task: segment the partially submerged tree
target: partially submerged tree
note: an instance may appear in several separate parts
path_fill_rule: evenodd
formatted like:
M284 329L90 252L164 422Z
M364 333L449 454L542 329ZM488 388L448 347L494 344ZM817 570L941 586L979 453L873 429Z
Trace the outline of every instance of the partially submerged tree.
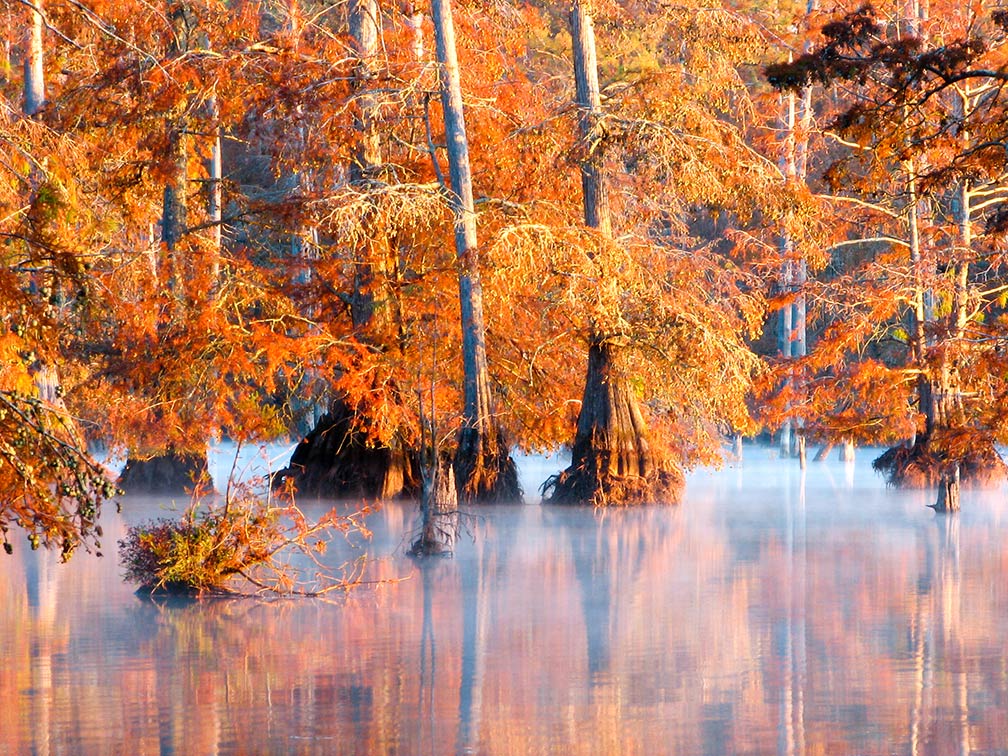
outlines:
M780 278L780 304L777 309L778 317L778 349L784 390L802 401L802 386L795 386L796 376L791 373L791 360L805 358L807 351L807 303L804 288L809 269L808 250L801 249L786 229L779 241L782 263ZM786 182L804 187L808 178L810 137L813 115L812 86L808 85L798 92L792 91L783 94L782 145L779 163ZM779 429L779 448L783 456L798 456L804 468L806 439L800 423L796 426L786 413ZM805 25L816 9L818 0L808 0L805 16ZM804 48L806 52L810 49L810 41L806 38Z
M620 361L619 348L626 337L618 317L590 324L588 366L570 467L548 483L551 501L558 503L628 503L640 500L660 500L676 493L683 480L670 471L668 462L662 458L663 448L655 448L628 375ZM583 153L580 168L585 225L597 231L604 244L612 243L613 230L605 171L605 132L599 87L597 57L592 15L589 0L575 0L571 12L571 31L580 135ZM618 282L614 279L602 282L603 286L615 287Z
M351 336L359 345L359 355L335 375L327 410L296 449L286 470L277 478L291 478L300 491L331 497L359 496L382 499L417 492L417 453L411 443L416 433L396 426L383 432L384 419L375 416L385 408L374 397L379 393L390 403L401 405L404 401L400 387L387 368L371 369L371 383L364 392L347 390L355 382L340 373L363 373L371 362L394 361L401 351L402 318L396 285L399 277L399 262L390 227L383 217L382 194L388 184L382 157L380 77L384 79L379 44L382 30L380 6L373 0L354 0L348 6L348 22L354 57L352 98L354 147L349 168L348 190L356 194L360 214L350 253L353 259L351 289L347 296ZM408 416L401 409L396 415Z
M433 17L450 176L449 200L454 214L462 336L463 374L463 412L454 464L456 482L463 499L477 501L516 501L520 496L517 472L508 443L496 415L487 366L482 287L472 182L453 19L450 0L432 0L431 8Z
M889 333L892 350L890 360L858 363L861 385L871 391L881 412L915 421L911 443L894 447L874 463L894 484L939 486L938 509L957 509L960 480L981 483L1006 473L994 445L1005 440L1002 385L1004 328L1003 241L997 236L999 208L1005 201L1006 166L999 141L1005 136L1003 85L1008 79L1001 56L1002 20L996 12L987 20L975 17L973 8L951 16L941 45L929 45L921 26L927 19L913 18L914 36L889 36L890 27L867 5L824 27L824 43L792 63L769 67L770 81L781 88L801 87L812 81L850 83L852 95L835 121L835 129L850 151L834 163L827 176L852 202L874 214L876 251L848 281L843 298L861 313L856 328L849 319L833 333L851 348ZM882 189L899 198L895 209L879 206ZM931 218L920 212L926 202Z
M729 227L757 233L754 213L762 213L761 222L778 221L800 234L798 203L775 166L746 145L743 123L735 123L720 104L743 97L734 61L746 58L758 45L754 29L744 26L730 38L722 32L735 19L730 15L685 7L643 27L657 38L684 40L682 48L664 47L642 72L615 74L606 108L602 110L587 6L575 3L572 18L580 136L575 152L580 167L585 224L598 230L580 241L584 265L562 288L569 290L584 276L582 296L593 305L579 316L588 337L589 369L569 468L546 484L555 501L612 504L676 499L688 466L718 459L722 431L752 429L744 398L758 364L747 344L764 316L762 286L740 258L731 259L715 234L703 230L715 214L724 214ZM608 205L617 201L618 235L613 233ZM564 273L555 257L550 261L555 272Z

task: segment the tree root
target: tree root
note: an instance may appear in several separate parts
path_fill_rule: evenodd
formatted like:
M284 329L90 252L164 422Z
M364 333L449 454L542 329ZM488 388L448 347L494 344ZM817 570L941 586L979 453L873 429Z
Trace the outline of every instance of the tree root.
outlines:
M464 428L460 433L459 444L454 463L455 479L458 483L460 497L466 501L478 503L512 503L521 501L522 492L518 477L517 467L509 452L509 447L501 431L496 431L493 438L485 438L476 429Z
M647 476L621 476L603 473L595 473L582 467L577 469L573 465L560 473L551 477L543 484L541 491L545 501L550 504L606 506L620 506L658 502L677 503L685 483L683 475L677 470L662 470Z
M984 442L976 444L966 452L958 454L944 452L938 444L920 441L912 446L899 446L891 448L873 461L873 469L885 476L888 485L905 488L931 488L939 485L957 471L963 485L974 487L984 487L998 484L1008 476L1008 469L992 443Z

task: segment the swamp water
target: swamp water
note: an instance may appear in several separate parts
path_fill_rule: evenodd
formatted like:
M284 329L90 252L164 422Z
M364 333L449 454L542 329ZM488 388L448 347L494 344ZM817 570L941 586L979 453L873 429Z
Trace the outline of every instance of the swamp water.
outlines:
M763 449L747 448L744 466L693 473L682 504L600 512L526 505L479 509L452 557L419 568L403 555L417 516L412 506L389 504L370 518L368 578L405 580L355 592L346 601L242 599L183 603L142 600L122 581L112 547L128 524L161 515L158 502L131 499L105 516L105 559L79 554L66 566L21 544L0 565L0 754L712 754L1008 754L1008 513L1004 491L965 492L959 517L937 516L925 507L932 494L890 491L870 470L871 451L861 451L854 467L833 460L802 471ZM560 464L526 459L522 481L530 491Z

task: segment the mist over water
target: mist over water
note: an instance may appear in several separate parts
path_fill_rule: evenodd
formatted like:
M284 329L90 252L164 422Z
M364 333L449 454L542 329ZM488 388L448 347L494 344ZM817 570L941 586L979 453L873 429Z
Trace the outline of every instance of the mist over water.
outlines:
M926 508L934 494L891 490L869 469L873 452L860 449L854 466L831 460L802 470L765 449L747 446L742 466L694 472L681 505L609 510L541 507L536 488L565 461L530 457L520 465L527 503L473 509L452 558L417 565L403 555L418 516L411 505L388 504L370 518L368 578L400 581L358 591L346 600L155 602L139 598L121 579L113 548L127 524L167 514L161 500L126 499L121 514L105 513L105 559L80 553L68 565L23 546L0 563L0 696L0 753L647 754L942 754L1003 752L1008 734L1008 530L1003 491L964 491L960 516L940 516ZM229 453L210 463L219 484L230 468ZM333 560L359 553L340 541L330 549Z

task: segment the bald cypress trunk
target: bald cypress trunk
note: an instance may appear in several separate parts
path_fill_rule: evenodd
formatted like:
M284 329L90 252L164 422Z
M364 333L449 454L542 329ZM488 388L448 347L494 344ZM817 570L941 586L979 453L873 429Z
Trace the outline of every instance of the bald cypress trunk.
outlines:
M188 151L186 125L184 119L178 119L169 124L169 145L172 170L171 177L164 187L161 238L165 248L169 289L180 304L186 299L184 262L181 258L182 252L179 247L188 222Z
M35 116L43 106L45 99L44 60L44 29L45 23L43 7L43 0L35 0L35 8L30 11L30 24L28 32L28 53L24 61L23 113L28 116Z
M805 288L807 277L807 263L790 234L785 231L780 241L784 261L781 276L782 290L793 295L781 311L778 336L780 357L789 361L805 357L807 352L807 322ZM813 115L811 86L806 86L799 93L791 92L786 95L783 123L786 144L780 158L781 171L789 182L806 183L808 173L809 135ZM787 417L780 429L780 451L782 456L798 456L803 468L805 463L805 442L801 421ZM806 6L806 24L819 5L817 0L808 0ZM812 48L811 38L807 38L803 46L803 53L808 53ZM787 378L787 384L793 384L797 377L793 374Z
M350 169L350 184L360 192L362 244L354 250L354 283L349 302L350 319L357 339L380 353L397 353L401 316L397 295L392 284L399 268L396 253L380 223L379 210L367 194L375 181L379 180L383 168L382 145L378 128L379 102L374 81L378 73L380 10L377 0L350 0L348 22L356 59L354 83L356 145ZM369 432L376 420L368 403L339 392L331 401L328 410L296 448L288 467L276 476L276 482L290 478L300 491L327 497L360 497L384 499L420 491L418 452L397 435L384 444L376 441ZM393 393L393 401L401 401L396 386L380 385L384 377L375 374L373 390Z
M545 489L551 502L560 503L616 504L655 499L675 493L680 479L669 470L666 461L657 459L650 442L648 428L627 375L620 367L618 356L622 335L596 323L591 326L586 381L573 445L571 466L547 482ZM595 40L590 4L587 0L575 0L570 14L577 104L580 112L579 128L585 155L580 167L585 224L607 238L612 238L612 224L604 161L606 135L602 118Z
M186 318L188 309L194 299L207 293L187 290L186 285L194 280L191 261L186 259L183 239L188 229L189 183L189 131L187 117L179 116L167 120L169 159L172 170L164 188L161 224L161 239L166 257L161 275L167 276L167 285L174 301L174 317L181 319ZM170 446L162 452L151 455L140 449L132 449L119 479L119 485L129 493L182 493L211 484L205 447L197 451ZM197 19L191 7L186 3L170 6L169 16L173 29L173 39L168 50L169 56L181 56L190 49L190 40L194 37Z
M916 286L912 351L913 366L918 370L918 408L924 419L924 431L916 435L911 445L892 448L873 462L873 467L886 475L890 483L913 487L938 487L938 494L934 508L939 511L959 510L961 484L982 484L1004 480L1008 471L990 435L977 433L971 425L967 404L973 391L965 351L972 348L967 330L970 318L970 263L974 245L972 196L970 178L962 177L950 202L958 233L949 271L953 280L949 311L939 315L932 311L929 294L921 283ZM919 221L916 166L909 164L909 190L911 233L911 259L918 282L921 276L921 234L916 227ZM976 106L980 90L972 90L968 85L955 89L955 113L959 122L956 133L965 150L971 143L971 135L965 126L969 112Z
M451 184L449 196L455 219L455 244L458 261L463 357L463 416L454 463L457 486L463 499L481 501L517 501L521 494L515 466L502 430L496 419L489 383L485 341L485 332L476 221L459 70L450 0L432 0L431 6L434 28Z

